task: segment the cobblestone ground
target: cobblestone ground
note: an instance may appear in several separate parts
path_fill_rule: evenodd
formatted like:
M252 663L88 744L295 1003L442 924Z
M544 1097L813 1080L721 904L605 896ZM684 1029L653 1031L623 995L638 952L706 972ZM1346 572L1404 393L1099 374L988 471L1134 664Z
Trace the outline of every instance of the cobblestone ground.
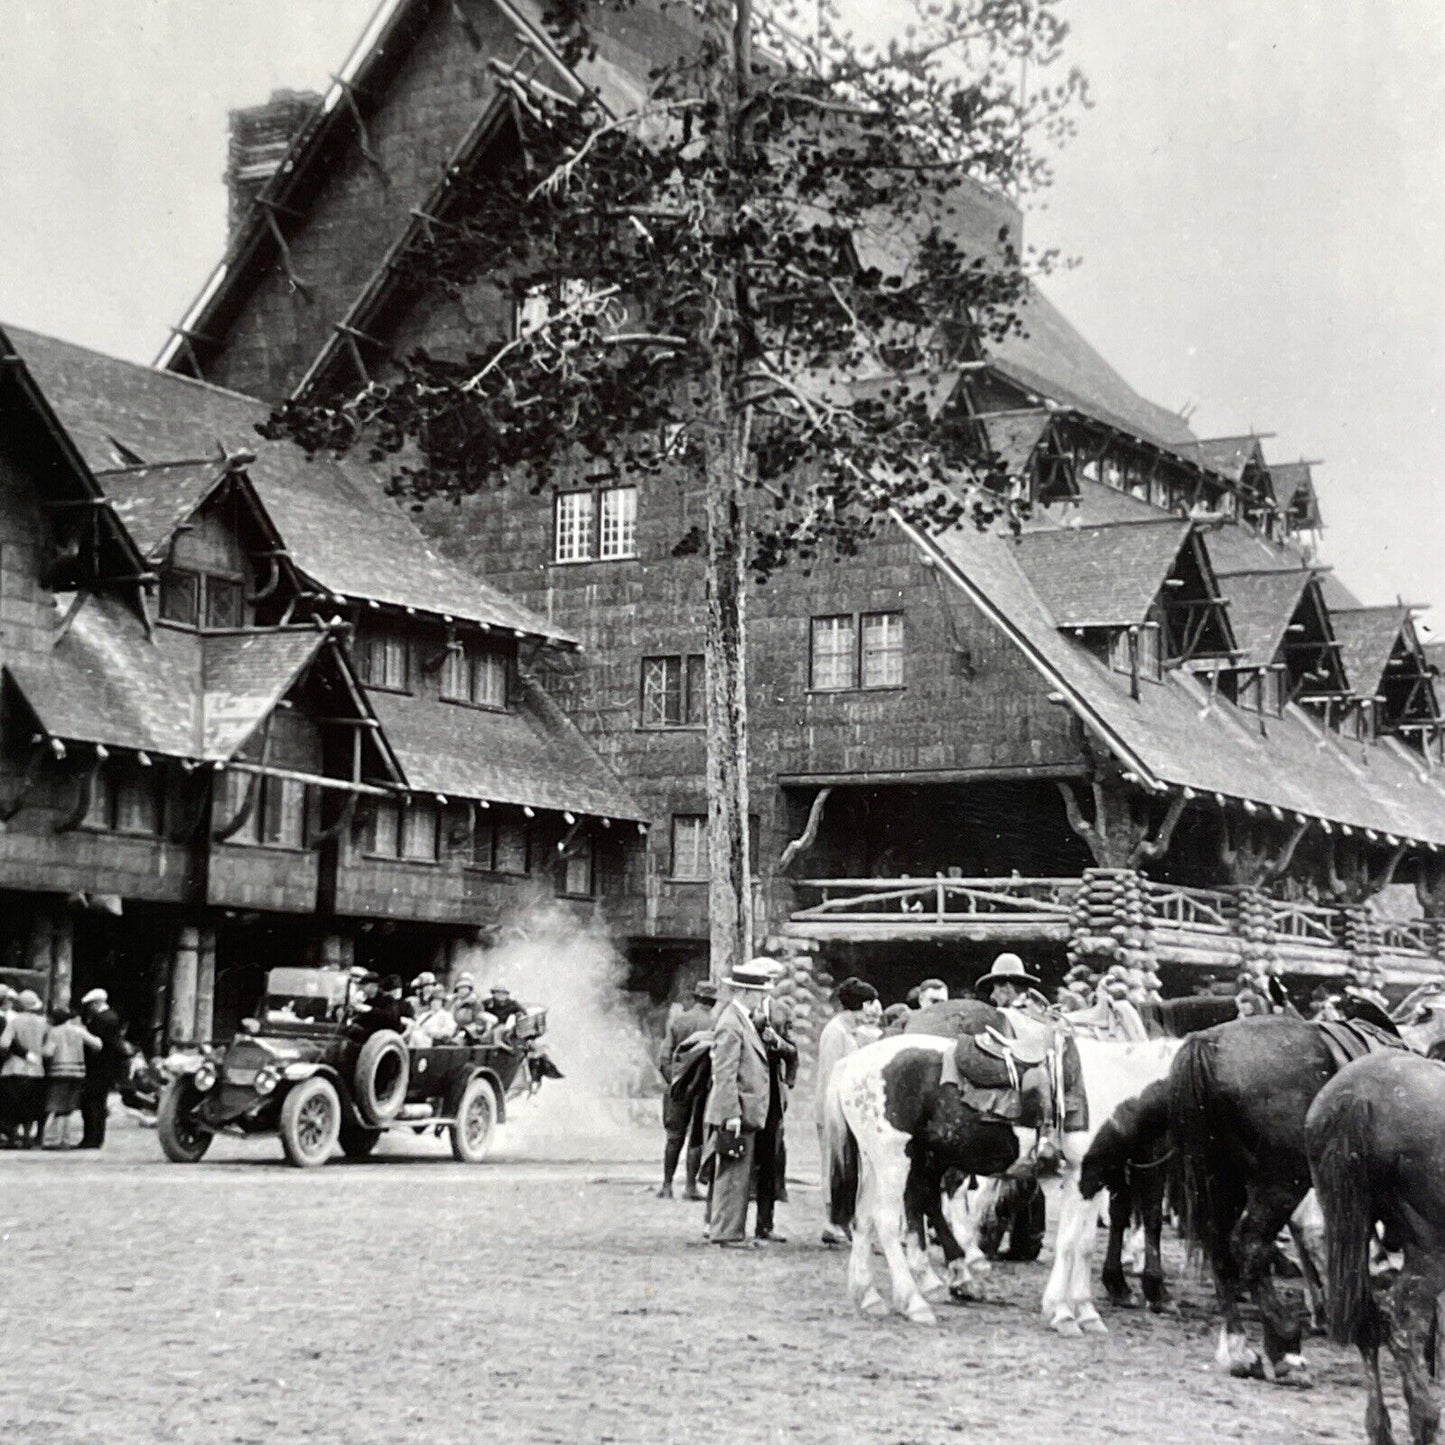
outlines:
M1184 1281L1176 1318L1113 1311L1109 1339L1064 1342L1044 1331L1036 1312L1045 1265L997 1267L990 1302L944 1309L938 1329L863 1320L845 1300L843 1256L817 1245L818 1195L804 1180L779 1215L791 1243L754 1254L717 1252L701 1242L701 1206L651 1197L651 1134L528 1137L525 1125L507 1127L497 1161L467 1169L432 1141L384 1141L376 1161L303 1172L281 1166L276 1142L221 1143L199 1167L163 1163L153 1134L118 1119L105 1154L0 1154L4 1310L0 1328L0 1438L51 1444L173 1442L603 1442L939 1441L1148 1442L1360 1440L1360 1367L1348 1354L1312 1341L1317 1388L1300 1392L1225 1378L1212 1364L1207 1303L1201 1286Z

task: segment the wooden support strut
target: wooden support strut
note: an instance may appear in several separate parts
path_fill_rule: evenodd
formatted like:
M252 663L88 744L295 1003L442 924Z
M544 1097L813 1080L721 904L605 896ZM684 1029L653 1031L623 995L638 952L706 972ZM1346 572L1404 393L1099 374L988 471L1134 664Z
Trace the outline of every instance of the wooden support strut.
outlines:
M814 796L804 830L801 835L787 844L780 857L778 867L780 871L787 869L796 858L811 849L816 840L826 803L832 792L832 786L825 786Z
M100 769L104 764L105 754L98 748L89 768L81 775L75 804L69 812L52 826L52 834L62 834L77 829L90 810Z
M356 87L349 81L334 73L329 77L340 88L343 99L358 131L360 153L363 157L376 171L384 186L390 187L390 179L381 160L371 147L369 134L356 95Z
M311 285L302 279L295 270L289 245L280 226L277 214L278 208L277 204L263 197L257 196L254 203L262 208L267 219L269 229L278 247L289 284L307 300L311 299Z
M39 776L41 763L47 751L41 742L36 742L32 747L17 793L10 803L0 806L0 823L9 823L22 809L28 796Z
M350 827L355 816L360 797L356 791L352 790L348 794L337 817L333 823L312 835L308 845L318 849L321 845L345 834Z

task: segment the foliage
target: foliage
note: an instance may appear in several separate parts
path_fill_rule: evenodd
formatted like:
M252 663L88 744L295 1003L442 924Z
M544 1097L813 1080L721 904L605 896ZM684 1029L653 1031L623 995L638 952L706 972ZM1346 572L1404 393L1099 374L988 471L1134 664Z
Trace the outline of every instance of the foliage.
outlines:
M718 467L740 467L749 567L760 580L794 557L807 566L829 549L851 554L891 509L927 527L991 522L1008 509L1006 477L959 405L945 405L984 340L1015 328L1026 264L1008 230L979 235L979 186L1021 196L1047 181L1046 153L1067 135L1085 87L1077 73L1027 87L1022 77L1058 71L1066 32L1055 0L918 0L901 32L875 42L856 36L833 0L798 11L755 12L749 0L709 0L679 12L697 43L652 72L644 99L627 114L608 109L598 92L565 102L536 86L518 87L516 164L467 180L461 209L400 261L410 286L465 295L480 284L503 287L527 324L514 336L479 337L469 354L399 356L385 382L284 406L267 428L315 450L358 446L395 463L395 489L416 501L468 495L509 478L541 491L583 475L716 477ZM583 67L620 0L554 0L546 21L565 57ZM681 552L701 547L697 533L676 540Z

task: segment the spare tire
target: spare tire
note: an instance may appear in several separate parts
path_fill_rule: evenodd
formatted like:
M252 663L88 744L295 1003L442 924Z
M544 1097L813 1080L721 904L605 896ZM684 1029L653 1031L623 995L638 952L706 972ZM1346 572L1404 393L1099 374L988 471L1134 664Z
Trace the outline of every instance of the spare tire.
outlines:
M353 1074L353 1092L358 1112L366 1122L374 1126L383 1125L396 1118L405 1102L410 1072L409 1052L400 1035L392 1030L381 1030L371 1035L361 1047Z

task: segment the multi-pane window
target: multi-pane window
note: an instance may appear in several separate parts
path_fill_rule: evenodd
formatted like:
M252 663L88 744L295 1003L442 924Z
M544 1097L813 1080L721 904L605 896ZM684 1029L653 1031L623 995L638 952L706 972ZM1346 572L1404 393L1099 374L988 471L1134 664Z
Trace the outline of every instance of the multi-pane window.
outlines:
M163 811L162 775L158 768L121 769L103 766L95 774L88 808L82 823L88 827L155 837L161 830Z
M593 549L594 494L590 491L560 493L556 500L555 543L555 560L559 562L590 560Z
M555 560L560 563L593 560L616 560L636 557L637 515L637 489L633 485L558 493L555 504Z
M645 728L662 728L701 726L705 717L705 668L702 654L645 657L642 662L641 689L641 726Z
M671 852L669 876L676 881L706 881L710 876L710 868L707 815L676 814L672 819ZM759 831L758 818L754 815L749 820L749 868L754 874L757 870Z
M896 687L903 685L904 614L892 613L842 614L811 619L810 687L817 691Z
M408 649L405 637L389 634L372 634L362 638L358 650L359 671L363 682L370 687L404 692L408 686Z
M632 557L636 555L637 489L629 486L604 489L601 493L601 520L600 557L605 560Z
M593 841L590 836L580 835L574 838L562 863L559 881L560 892L566 896L583 897L593 896L594 888L594 852Z
M862 658L861 665L862 687L901 687L903 680L903 615L899 613L864 614L862 621Z
M478 818L473 835L472 866L502 874L525 875L530 871L529 829L524 818L483 816Z
M220 576L174 567L163 571L160 592L160 615L163 620L193 627L203 626L209 629L225 629L241 627L245 622L245 592L243 580L235 577Z
M672 821L672 831L670 876L675 879L694 881L706 880L709 876L709 859L707 821L706 815L675 815Z
M456 643L449 649L443 666L440 695L446 700L464 702L492 708L506 708L509 700L509 660L506 653L491 649L483 650Z
M856 668L857 643L856 620L852 614L813 618L812 624L811 667L811 687L815 690L840 690L855 687L857 679Z
M228 825L239 814L248 796L252 797L251 809L242 825L225 840L235 844L270 846L299 849L305 845L306 833L307 793L305 784L296 779L261 776L248 772L227 771L221 791L219 823Z
M1160 630L1156 625L1145 625L1138 628L1131 643L1131 629L1119 629L1112 634L1109 645L1109 659L1112 670L1132 677L1136 666L1140 677L1156 681L1162 681Z
M367 852L375 856L425 862L436 862L438 857L440 826L440 808L434 798L412 798L407 802L380 800L376 807Z

